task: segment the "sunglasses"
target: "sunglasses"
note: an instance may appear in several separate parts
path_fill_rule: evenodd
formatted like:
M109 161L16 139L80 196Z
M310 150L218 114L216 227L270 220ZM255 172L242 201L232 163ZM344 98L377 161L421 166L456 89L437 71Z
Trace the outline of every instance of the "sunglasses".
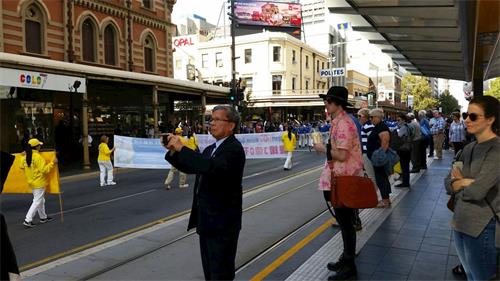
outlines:
M478 120L477 119L480 117L482 117L485 115L482 115L474 113L467 113L468 117L468 119L469 119L474 122Z

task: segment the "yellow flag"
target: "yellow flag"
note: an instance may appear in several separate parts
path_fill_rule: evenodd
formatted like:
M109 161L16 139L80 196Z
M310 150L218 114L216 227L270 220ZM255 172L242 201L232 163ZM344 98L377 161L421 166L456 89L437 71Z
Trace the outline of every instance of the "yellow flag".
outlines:
M22 154L13 154L15 157L15 159L7 177L6 181L4 185L3 193L32 193L32 190L29 186L26 179L25 172L20 168L21 164ZM45 191L47 193L56 194L60 194L59 175L59 171L56 163L47 176L47 180L48 184ZM46 160L46 164L52 162L56 157L55 150L50 152L41 152L40 155Z

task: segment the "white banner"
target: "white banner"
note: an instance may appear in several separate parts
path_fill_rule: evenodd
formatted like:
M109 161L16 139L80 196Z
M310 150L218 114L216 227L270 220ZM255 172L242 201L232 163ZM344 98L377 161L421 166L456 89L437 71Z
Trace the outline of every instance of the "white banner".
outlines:
M164 158L167 151L160 143L159 139L136 138L132 137L119 136L114 135L114 144L116 148L114 154L114 167L154 169L171 169L170 165ZM284 149L281 139L282 132L275 132L271 133L251 134L237 134L236 138L242 143L247 159L282 158L286 158L287 154ZM214 143L215 139L210 135L196 135L200 150L202 151L208 146Z
M5 68L0 68L0 85L3 86L15 87L30 88L44 90L50 90L68 92L74 92L75 81L79 81L79 86L77 90L78 93L82 93L86 92L86 79L79 77L60 75L42 72Z

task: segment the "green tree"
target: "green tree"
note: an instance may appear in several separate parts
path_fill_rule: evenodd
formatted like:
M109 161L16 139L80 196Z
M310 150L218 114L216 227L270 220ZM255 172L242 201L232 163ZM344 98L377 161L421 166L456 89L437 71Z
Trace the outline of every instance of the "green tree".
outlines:
M428 82L425 77L419 76L415 76L409 73L407 73L403 78L401 83L402 87L402 101L407 101L407 96L412 94L413 98L413 110L426 110L434 108L438 105L438 100L434 99L431 95L431 88Z
M489 95L494 97L499 100L500 100L500 78L497 78L493 80L490 85L490 89L489 90L484 92L485 95Z
M442 109L442 113L446 115L448 115L453 112L456 111L460 111L460 106L457 99L453 96L452 96L448 90L445 90L440 97L439 101L439 105Z

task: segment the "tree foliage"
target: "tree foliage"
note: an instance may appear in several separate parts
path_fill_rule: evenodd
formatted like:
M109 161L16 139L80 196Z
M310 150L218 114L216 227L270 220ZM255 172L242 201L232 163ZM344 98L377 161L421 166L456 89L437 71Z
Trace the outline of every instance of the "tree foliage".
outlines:
M445 90L441 95L439 101L439 105L442 109L442 113L446 115L448 115L453 112L456 111L460 111L460 106L458 100L453 96L452 96L448 90Z
M500 100L500 78L497 78L493 80L490 85L490 89L489 90L484 92L484 95L489 95L494 97L499 100Z
M406 101L408 95L413 95L413 110L426 110L435 108L438 104L438 100L434 99L431 95L432 93L431 88L428 82L425 77L419 76L415 76L409 73L407 73L402 80L402 101Z

